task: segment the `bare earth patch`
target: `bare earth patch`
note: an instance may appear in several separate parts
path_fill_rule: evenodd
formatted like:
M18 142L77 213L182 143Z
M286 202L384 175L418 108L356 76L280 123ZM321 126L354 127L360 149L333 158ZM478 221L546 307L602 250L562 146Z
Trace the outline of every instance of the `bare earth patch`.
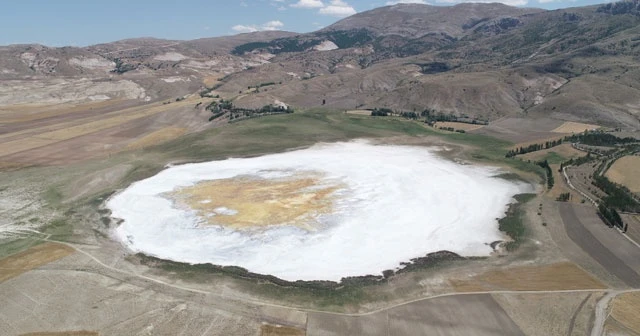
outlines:
M63 332L38 332L22 334L19 336L98 336L99 334L98 332L88 331L67 331Z
M552 132L557 133L581 133L587 130L594 130L600 128L600 126L591 124L580 123L576 122L565 122L560 126L553 130L552 131Z
M618 322L637 333L640 333L640 292L634 292L632 293L627 293L617 296L613 301L611 316Z
M284 326L265 324L261 326L261 336L304 336L307 334L304 330L296 328Z
M186 133L187 130L185 128L173 127L167 127L153 132L146 135L139 139L135 140L127 145L127 149L140 149L151 146L166 142L177 138Z
M501 270L490 271L465 280L457 279L450 280L454 288L460 292L469 292L493 290L507 290L518 291L541 290L559 290L582 289L602 289L607 288L600 282L574 264L567 262L562 262L554 264L541 266L527 266L517 267Z
M270 180L258 178L246 177L216 180L199 183L193 186L180 189L174 193L175 197L192 209L196 210L201 217L207 219L209 224L226 226L238 229L286 224L293 225L310 230L314 229L306 219L331 212L333 200L332 195L341 186L323 183L318 176L311 174L292 178L274 179Z
M614 182L625 186L635 193L640 193L640 156L626 156L617 160L606 172L606 176Z
M371 111L367 110L350 110L346 112L349 114L361 115L365 115L370 116L371 115Z
M31 248L27 250L10 256L0 260L0 283L33 269L70 255L76 251L72 248L63 244L53 243L45 243Z
M438 122L434 125L437 127L453 128L457 130L471 131L483 128L485 126L484 125L455 122Z
M560 157L564 160L580 157L586 155L586 153L576 149L568 143L565 143L558 146L547 149L532 152L516 156L524 160L538 161L542 160L551 155Z

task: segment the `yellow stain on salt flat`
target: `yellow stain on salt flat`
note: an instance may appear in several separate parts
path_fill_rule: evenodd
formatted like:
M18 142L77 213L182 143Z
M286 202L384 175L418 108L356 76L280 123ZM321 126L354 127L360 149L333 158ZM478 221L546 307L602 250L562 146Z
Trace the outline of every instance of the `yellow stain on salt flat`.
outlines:
M275 179L267 179L252 177L241 177L208 181L174 191L170 196L194 210L211 225L219 225L237 229L244 229L264 227L276 225L292 225L309 230L314 230L314 218L318 215L330 213L333 209L334 197L334 192L341 188L341 185L331 184L322 181L321 176L310 175Z

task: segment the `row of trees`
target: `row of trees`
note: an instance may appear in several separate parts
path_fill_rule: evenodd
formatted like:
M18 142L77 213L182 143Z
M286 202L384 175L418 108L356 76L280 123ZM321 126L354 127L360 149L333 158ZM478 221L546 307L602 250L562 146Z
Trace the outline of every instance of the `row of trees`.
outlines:
M628 144L638 142L638 140L634 138L629 137L621 138L615 136L611 134L600 131L585 131L584 133L576 134L569 136L565 137L565 141L575 142L580 143L585 145L596 146L613 146L621 144Z
M532 144L528 146L524 147L520 147L513 150L509 150L505 155L506 158L510 158L519 155L525 154L531 152L547 149L560 145L564 141L561 139L557 139L559 140L547 141L544 143L536 144Z
M549 165L547 160L543 160L545 161L536 162L538 163L536 164L545 169L546 172L547 184L548 189L551 189L554 185L554 179L551 168Z
M610 207L603 203L600 203L598 209L598 214L603 221L610 227L616 226L621 229L626 231L626 226L621 217L615 208Z
M594 174L593 180L592 184L600 189L608 195L602 199L602 203L609 208L615 208L623 211L634 212L640 212L640 205L634 198L630 190L623 186L612 182L604 176Z
M210 111L214 114L209 119L210 122L228 113L230 120L257 117L271 114L294 113L294 111L290 106L270 105L266 105L258 109L236 108L231 101L222 99L217 102L215 101L207 105L205 109Z
M591 155L592 154L588 152L586 155L578 158L572 158L568 160L561 163L560 166L559 170L561 173L564 168L564 167L573 166L579 166L583 164L587 163L595 159L595 157Z

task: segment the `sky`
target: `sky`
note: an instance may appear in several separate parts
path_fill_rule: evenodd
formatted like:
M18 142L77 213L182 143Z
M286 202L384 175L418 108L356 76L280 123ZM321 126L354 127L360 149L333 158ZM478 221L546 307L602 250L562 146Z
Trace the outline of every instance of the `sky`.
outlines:
M0 13L0 45L24 43L37 43L49 46L83 46L114 41L127 38L144 37L185 40L264 30L284 30L302 33L317 30L350 15L375 8L400 2L422 3L442 6L465 2L479 2L463 0L269 0L89 0L15 0L5 2ZM500 2L514 6L553 9L588 5L603 2L607 0L485 0L482 2Z

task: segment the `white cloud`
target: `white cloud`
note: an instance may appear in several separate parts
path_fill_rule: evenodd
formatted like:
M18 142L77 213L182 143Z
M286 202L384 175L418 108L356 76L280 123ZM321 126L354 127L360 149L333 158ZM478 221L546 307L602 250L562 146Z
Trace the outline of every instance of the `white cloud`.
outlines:
M236 25L232 27L232 31L233 30L240 33L247 33L261 31L266 31L277 30L281 29L285 24L280 21L274 20L265 23L261 25Z
M274 21L270 21L262 25L262 30L277 30L283 27L284 25L281 21L275 20Z
M387 0L386 5L407 4L411 3L414 4L428 4L426 1L422 0L398 0L394 1L388 1Z
M244 33L254 32L258 31L257 27L255 26L240 25L236 25L232 27L232 31L233 30L237 32Z
M322 8L320 8L319 13L324 15L328 15L338 17L344 17L352 15L358 12L351 6L345 2L341 0L331 0L330 4Z
M320 8L324 7L324 3L320 0L299 0L299 1L295 3L290 5L291 7L300 8Z

